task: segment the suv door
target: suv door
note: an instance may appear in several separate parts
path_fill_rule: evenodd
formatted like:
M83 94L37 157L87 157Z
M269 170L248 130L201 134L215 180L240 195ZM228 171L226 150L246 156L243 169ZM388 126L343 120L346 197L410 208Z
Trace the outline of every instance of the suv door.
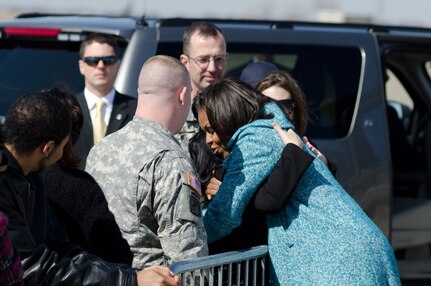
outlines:
M382 61L387 75L386 92L386 97L388 104L388 122L390 133L392 163L392 179L394 196L392 245L396 251L401 277L412 278L431 278L431 267L429 246L431 242L431 119L431 30L406 28L387 28L376 33L382 56ZM393 83L395 79L398 85L394 88Z

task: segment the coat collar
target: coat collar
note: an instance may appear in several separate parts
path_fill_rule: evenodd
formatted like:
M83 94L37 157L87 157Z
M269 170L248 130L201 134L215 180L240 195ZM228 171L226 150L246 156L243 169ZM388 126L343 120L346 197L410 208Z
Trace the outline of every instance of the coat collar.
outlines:
M21 167L18 162L15 158L4 145L0 145L0 173L2 172L6 172L7 170L12 171L20 175L24 176L24 174Z

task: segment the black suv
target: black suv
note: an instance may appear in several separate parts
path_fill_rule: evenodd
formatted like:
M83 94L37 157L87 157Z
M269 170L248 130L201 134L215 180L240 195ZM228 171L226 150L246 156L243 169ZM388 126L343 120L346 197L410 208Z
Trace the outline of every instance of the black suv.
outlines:
M224 29L229 57L227 75L238 76L247 63L257 60L271 61L281 68L292 73L304 89L311 113L307 135L314 140L323 153L338 165L337 179L388 237L396 251L402 278L431 278L431 268L429 246L431 239L431 79L431 30L418 28L270 21L250 21L205 19ZM66 82L74 92L83 89L83 81L77 67L79 43L90 32L108 33L117 37L124 53L115 85L119 92L136 97L138 76L143 63L154 54L166 54L179 58L182 51L182 35L185 28L198 19L149 19L79 16L46 16L29 15L9 21L0 21L0 116L17 95L47 87L58 81Z

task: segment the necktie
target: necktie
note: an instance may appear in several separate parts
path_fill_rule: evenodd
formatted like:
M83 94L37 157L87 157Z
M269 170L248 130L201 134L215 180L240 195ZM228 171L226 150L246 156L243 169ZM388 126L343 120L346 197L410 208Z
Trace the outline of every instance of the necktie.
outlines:
M99 99L96 103L96 112L95 119L93 123L94 144L96 144L103 139L106 133L106 129L107 127L105 123L103 114L103 110L106 104L105 103L103 99Z

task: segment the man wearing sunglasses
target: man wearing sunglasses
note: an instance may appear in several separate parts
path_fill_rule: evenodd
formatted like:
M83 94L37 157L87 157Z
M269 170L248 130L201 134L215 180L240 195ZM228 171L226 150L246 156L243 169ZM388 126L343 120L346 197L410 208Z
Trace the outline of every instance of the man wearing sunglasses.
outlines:
M118 130L124 126L132 119L136 109L137 103L136 99L119 93L114 88L114 82L120 65L119 54L119 49L116 41L112 36L101 34L91 34L87 38L81 45L80 50L79 69L85 80L85 87L84 91L76 95L82 109L84 117L84 122L79 139L75 146L76 150L83 160L83 165L91 148L105 136Z

